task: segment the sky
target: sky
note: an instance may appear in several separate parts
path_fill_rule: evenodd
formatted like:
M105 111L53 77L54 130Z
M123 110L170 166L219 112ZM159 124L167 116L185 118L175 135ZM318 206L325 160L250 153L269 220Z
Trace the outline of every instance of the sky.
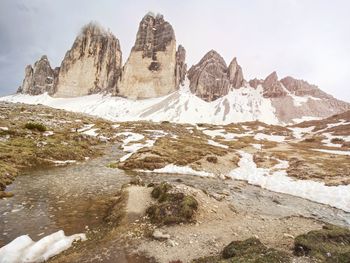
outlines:
M147 1L135 0L130 1L110 0L0 0L0 96L14 93L23 80L25 66L33 63L46 53L53 68L59 66L66 52L72 45L82 26L92 21L96 21L104 27L110 29L120 41L123 54L123 62L125 62L134 43L139 22L146 13L150 11L163 14L165 19L171 23L175 31L177 43L183 45L187 52L187 63L189 67L199 61L209 50L213 49L220 53L228 65L235 56L243 69L245 79L264 78L275 70L279 77L292 76L317 85L323 90L340 99L350 102L350 1L344 0L179 0L151 0Z

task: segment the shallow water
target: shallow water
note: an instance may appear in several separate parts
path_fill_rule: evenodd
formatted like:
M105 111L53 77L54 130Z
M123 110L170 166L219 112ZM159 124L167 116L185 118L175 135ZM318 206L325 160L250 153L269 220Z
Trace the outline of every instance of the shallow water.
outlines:
M128 182L129 178L122 170L106 168L106 164L114 160L119 153L116 147L108 150L105 156L84 162L71 165L64 167L58 167L47 169L42 169L29 171L17 177L14 183L7 188L15 194L12 198L0 200L0 242L7 243L20 235L29 234L33 240L37 240L44 236L62 229L69 235L74 233L85 232L87 227L91 228L99 224L102 219L101 204L110 196L116 193L124 183Z
M18 177L8 189L16 195L12 198L0 200L0 246L4 245L21 235L28 234L34 241L61 229L68 235L85 232L87 228L92 229L102 223L107 200L118 192L122 185L130 181L130 177L122 170L106 168L107 164L115 160L123 154L116 146L107 149L104 156L84 162L62 167L29 171ZM275 193L238 181L209 178L202 178L194 176L159 174L139 174L146 182L157 181L170 181L176 183L183 183L214 193L226 192L226 199L231 200L236 209L244 211L248 210L263 215L270 215L278 217L283 217L299 215L312 218L339 225L350 226L350 214L331 207L288 195ZM96 261L107 262L150 262L146 258L131 255L127 253L122 245L116 242L115 246L110 244L109 248L103 246L95 248L102 253ZM84 260L81 262L96 262L94 261Z

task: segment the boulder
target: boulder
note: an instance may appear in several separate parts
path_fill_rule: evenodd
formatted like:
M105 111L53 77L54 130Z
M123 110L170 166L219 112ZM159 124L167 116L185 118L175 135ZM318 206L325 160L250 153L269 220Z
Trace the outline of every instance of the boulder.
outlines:
M81 32L75 40L73 46L66 54L59 71L55 95L57 97L74 97L86 95L94 93L107 92L117 93L117 81L120 75L121 70L122 56L119 41L111 32L107 31L95 23L90 23L83 27Z
M17 92L20 93L32 95L38 95L47 92L51 95L54 91L54 87L55 79L57 75L55 71L51 68L50 64L46 55L44 55L38 61L34 63L34 66L28 65L25 69L25 77L23 81L22 85Z

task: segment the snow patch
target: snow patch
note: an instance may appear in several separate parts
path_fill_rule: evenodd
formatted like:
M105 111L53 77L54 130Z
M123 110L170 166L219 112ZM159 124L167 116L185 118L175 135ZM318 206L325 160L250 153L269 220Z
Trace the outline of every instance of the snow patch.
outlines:
M254 139L259 140L265 140L277 142L283 142L285 140L285 136L273 135L269 135L261 133L257 133L254 137Z
M226 140L233 140L235 138L235 134L229 133L228 133L223 129L220 129L216 130L203 130L202 132L207 135L213 138L217 137L215 136L222 137Z
M335 150L319 149L312 149L312 150L326 153L340 155L350 155L350 151L345 151Z
M11 263L34 262L43 262L67 249L71 246L73 242L78 240L85 241L86 239L85 234L77 234L70 236L65 236L63 230L61 230L38 240L40 241L35 242L27 235L23 235L18 237L8 244L0 248L0 263Z
M228 149L229 147L229 146L218 143L212 140L208 140L208 144L214 146L223 148Z
M181 174L185 174L197 176L206 177L214 177L214 174L208 172L202 171L197 171L187 166L179 166L172 164L168 164L168 165L162 168L153 170L154 171L148 171L142 170L142 172L147 172L162 173Z
M315 127L316 126L311 126L309 127L304 128L294 127L289 127L288 129L292 131L293 132L293 136L297 139L301 139L303 138L305 134L310 133Z
M273 168L272 169L258 168L254 162L252 154L241 151L239 151L241 158L238 164L240 166L229 173L229 178L247 181L250 184L256 185L269 190L301 197L313 201L329 205L343 210L350 213L350 185L331 186L327 186L323 183L309 180L299 180L288 177L285 170L288 166L288 162L282 161Z

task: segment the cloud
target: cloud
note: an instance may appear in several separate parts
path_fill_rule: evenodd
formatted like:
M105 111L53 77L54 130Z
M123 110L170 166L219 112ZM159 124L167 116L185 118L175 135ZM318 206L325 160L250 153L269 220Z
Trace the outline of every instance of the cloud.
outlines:
M112 31L120 41L125 61L134 42L139 21L150 10L164 14L165 18L173 25L178 43L183 45L187 51L187 63L191 65L197 63L208 50L215 49L224 57L228 64L233 57L237 57L247 78L263 78L276 69L280 77L289 75L304 79L319 86L323 90L341 99L350 101L350 46L350 18L347 13L350 8L350 2L343 0L328 1L324 0L253 0L249 1L239 0L199 0L177 1L165 0L135 1L107 0L96 1L90 0L63 0L59 1L39 0L1 0L0 5L0 95L13 93L21 83L26 65L33 63L44 54L48 55L52 66L58 66L83 25L93 20Z

